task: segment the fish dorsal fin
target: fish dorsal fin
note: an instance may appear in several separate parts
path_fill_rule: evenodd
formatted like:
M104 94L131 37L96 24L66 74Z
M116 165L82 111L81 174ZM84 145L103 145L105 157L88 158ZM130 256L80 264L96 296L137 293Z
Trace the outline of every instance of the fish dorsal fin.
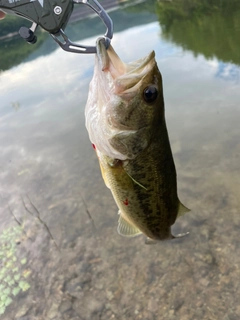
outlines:
M182 216L186 213L190 211L190 209L189 209L185 206L179 201L178 215L176 216L178 217Z
M133 237L138 235L142 233L138 228L131 224L127 221L124 218L120 212L120 216L118 222L118 226L117 230L120 235L127 237Z

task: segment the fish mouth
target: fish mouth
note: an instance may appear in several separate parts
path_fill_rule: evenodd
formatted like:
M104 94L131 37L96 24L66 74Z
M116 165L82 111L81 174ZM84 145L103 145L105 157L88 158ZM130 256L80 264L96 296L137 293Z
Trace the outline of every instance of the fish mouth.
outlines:
M107 72L111 74L113 80L126 73L127 71L127 67L125 63L121 61L121 60L111 45L110 45L108 49L107 50L105 46L105 42L104 38L98 38L96 44L98 61L99 61L102 71Z
M116 53L111 45L106 50L104 38L99 38L96 43L97 53L98 60L102 71L106 74L110 75L110 79L108 76L108 81L112 82L114 94L118 95L128 100L132 98L136 94L136 90L140 87L143 81L146 81L145 77L146 78L156 64L155 61L155 55L154 51L150 52L147 56L136 61L125 64Z

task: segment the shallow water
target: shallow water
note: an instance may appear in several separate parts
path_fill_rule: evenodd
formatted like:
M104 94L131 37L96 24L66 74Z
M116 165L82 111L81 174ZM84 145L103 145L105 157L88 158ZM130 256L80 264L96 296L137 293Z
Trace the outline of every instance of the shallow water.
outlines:
M94 56L66 53L55 45L49 38L21 63L1 73L0 140L1 151L0 164L0 232L0 304L1 320L55 319L59 320L132 319L156 320L163 319L221 319L228 320L239 319L240 239L240 138L240 59L236 53L240 51L239 37L240 29L239 21L240 9L236 1L230 1L227 8L215 8L213 2L190 15L185 1L177 1L177 10L164 2L164 8L153 1L146 2L110 12L116 30L112 43L121 58L127 62L143 57L151 50L155 50L157 62L163 78L167 125L178 175L178 191L180 199L192 211L177 221L173 229L173 234L190 231L189 237L159 243L154 246L145 246L143 236L130 239L117 235L117 208L108 189L104 185L95 153L88 138L84 123L84 109L94 65ZM93 30L83 37L83 23L94 25L95 20L78 22L68 27L73 39L86 44L93 43L100 33ZM226 26L224 35L219 25ZM77 38L76 29L83 39ZM178 12L185 13L180 18Z

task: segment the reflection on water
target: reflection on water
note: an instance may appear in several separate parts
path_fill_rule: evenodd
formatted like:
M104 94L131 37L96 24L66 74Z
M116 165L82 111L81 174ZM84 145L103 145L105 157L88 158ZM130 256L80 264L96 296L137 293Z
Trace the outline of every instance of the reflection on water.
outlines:
M217 65L216 76L227 81L231 81L237 83L239 83L240 78L239 67L231 63L224 63L220 61L220 62L215 61L216 65Z
M84 108L87 97L89 82L93 74L94 57L67 53L58 48L44 56L42 45L41 53L15 67L1 73L0 138L1 151L0 164L0 192L1 270L8 279L0 278L0 310L4 309L3 320L16 319L65 319L77 320L114 319L238 319L240 312L239 306L240 290L239 286L240 266L239 250L240 210L239 190L240 182L240 133L239 124L240 112L239 63L234 52L239 52L239 25L231 20L240 13L235 1L227 1L229 6L225 13L209 6L206 14L198 13L198 25L207 24L206 38L195 33L196 15L188 15L189 28L185 27L181 18L172 16L174 28L167 31L162 18L148 12L146 3L140 14L139 5L114 12L116 24L113 45L121 58L127 62L144 56L153 49L163 77L167 124L178 174L179 197L193 211L178 220L173 231L174 235L189 230L191 234L186 238L160 243L155 246L145 246L143 237L124 239L117 234L117 208L101 177L98 164L84 125ZM220 40L224 49L231 39L232 50L227 57L210 41L211 29ZM13 269L6 270L16 258L20 279L7 277L13 275ZM167 2L162 4L167 16L174 11ZM174 33L177 28L182 32L181 41L176 40ZM97 36L89 35L93 37L79 41L87 44L92 43ZM194 41L194 47L181 42L191 37ZM219 28L219 19L226 28L224 36ZM24 280L30 287L26 290L18 284ZM148 18L136 24L139 14ZM181 13L183 1L177 1ZM13 295L16 289L21 288L17 295ZM207 55L204 46L210 50ZM17 113L13 106L19 106ZM129 25L131 18L134 25ZM14 229L18 232L15 238Z
M44 32L37 32L38 41L37 41L36 45L30 45L23 40L18 34L13 36L13 37L3 39L0 37L1 44L0 47L0 53L1 57L0 62L0 70L6 70L10 68L19 64L20 63L34 51L39 49L39 48L46 38L48 33ZM4 20L8 20L9 19L8 15ZM22 21L24 19L18 18ZM2 26L2 22L1 20L1 24Z
M240 33L240 2L237 0L224 1L214 0L205 1L191 0L177 0L165 2L157 0L156 10L162 29L162 36L166 39L179 45L185 49L189 49L197 55L201 53L208 59L214 57L225 62L232 62L239 65L240 61L238 37Z

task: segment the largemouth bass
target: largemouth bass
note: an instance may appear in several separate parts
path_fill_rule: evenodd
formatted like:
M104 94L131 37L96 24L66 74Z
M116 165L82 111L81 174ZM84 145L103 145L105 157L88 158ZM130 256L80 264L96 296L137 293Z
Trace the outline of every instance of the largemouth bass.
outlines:
M154 50L145 58L127 64L123 63L111 46L106 50L103 39L97 39L97 52L93 78L90 84L88 100L85 108L86 124L90 139L97 153L103 178L106 185L111 191L119 210L118 233L124 236L132 237L142 233L146 235L148 239L161 240L176 238L171 234L171 227L174 223L176 218L189 210L180 203L177 193L176 171L169 141L164 112L164 103L162 83L162 78L157 65Z

